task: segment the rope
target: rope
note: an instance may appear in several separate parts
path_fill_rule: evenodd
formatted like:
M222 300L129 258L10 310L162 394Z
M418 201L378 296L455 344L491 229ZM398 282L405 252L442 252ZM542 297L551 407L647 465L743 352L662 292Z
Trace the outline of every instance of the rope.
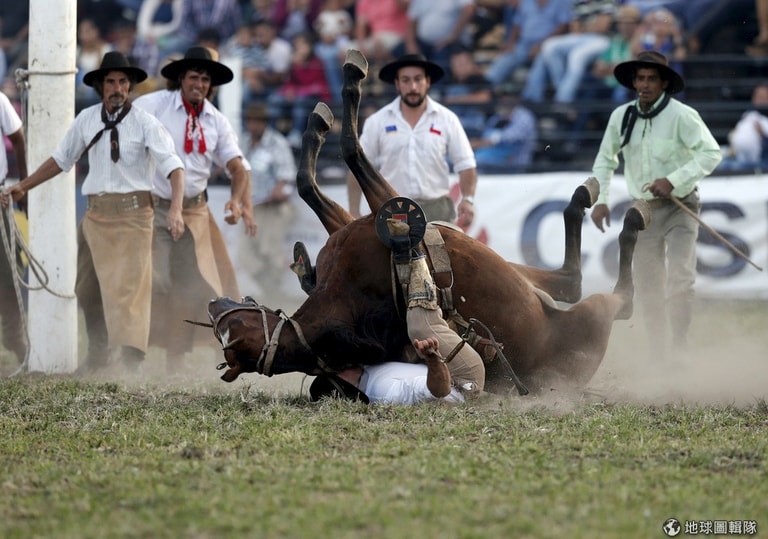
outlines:
M16 235L18 232L15 222L13 205L9 204L7 208L7 215L4 208L0 225L0 234L6 257L13 276L13 284L20 316L25 343L25 356L20 366L11 375L12 377L24 372L28 369L30 350L30 341L26 313L22 296L20 283L21 279L19 274L21 269L16 262ZM11 233L7 234L5 222L7 222Z

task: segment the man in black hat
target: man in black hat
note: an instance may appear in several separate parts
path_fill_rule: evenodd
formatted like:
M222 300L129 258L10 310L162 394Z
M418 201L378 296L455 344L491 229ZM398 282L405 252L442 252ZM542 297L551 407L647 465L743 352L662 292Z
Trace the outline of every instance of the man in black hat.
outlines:
M475 157L469 140L458 117L446 107L438 103L427 95L432 83L440 80L444 75L443 69L420 54L407 54L380 69L379 77L382 81L394 84L399 95L392 102L373 114L365 121L360 138L360 144L365 154L399 194L418 201L429 221L439 220L457 223L467 228L474 220L474 198L477 181ZM349 209L353 216L360 217L361 189L351 174L348 178ZM456 206L450 196L451 185L447 160L452 163L453 171L458 174L462 198Z
M225 296L240 297L233 268L220 231L207 204L207 187L213 165L225 166L231 181L231 199L224 205L225 221L233 226L243 217L247 234L254 235L256 231L250 198L250 175L233 128L225 116L209 101L213 88L231 82L234 73L226 66L215 60L208 48L196 46L187 50L184 57L163 67L161 73L168 81L168 88L139 97L135 104L156 117L170 132L177 152L185 164L183 217L186 228L181 238L172 238L164 225L164 216L170 206L170 190L162 182L156 181L152 194L156 213L153 246L154 273L153 278L152 343L165 348L167 356L166 365L169 375L184 370L184 355L192 349L196 335L209 341L194 325L186 324L184 320L205 315L205 307L210 297Z
M164 225L174 239L180 238L185 228L181 213L184 179L184 165L174 150L173 142L168 132L156 118L130 103L129 95L135 85L148 77L144 71L130 65L126 57L117 51L104 54L99 68L86 74L83 83L94 88L103 101L81 111L52 155L34 172L2 195L3 206L19 199L31 189L73 166L84 153L88 153L89 169L82 186L82 193L88 197L88 208L78 230L78 251L76 293L84 314L90 349L80 372L107 366L109 348L120 347L120 356L125 367L136 372L145 356L149 337L152 276L152 257L153 211L151 193L156 170L161 181L169 186L171 202Z
M609 201L611 178L619 163L618 156L622 154L627 188L632 198L648 200L652 213L651 224L639 236L634 255L635 281L649 339L657 347L650 352L656 357L663 356L668 346L670 330L674 347L680 349L685 347L692 314L696 265L696 243L699 222L675 203L674 197L697 215L701 210L697 184L714 170L722 158L719 146L697 111L671 97L684 89L685 85L680 75L670 68L666 57L655 51L644 51L634 60L618 64L613 71L619 83L635 92L636 98L614 110L609 119L593 168L593 174L600 182L601 192L592 212L592 220L602 232L610 222Z

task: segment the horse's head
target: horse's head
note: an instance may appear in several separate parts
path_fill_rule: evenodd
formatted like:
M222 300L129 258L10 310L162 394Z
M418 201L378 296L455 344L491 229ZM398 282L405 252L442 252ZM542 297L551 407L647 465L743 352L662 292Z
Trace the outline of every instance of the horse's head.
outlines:
M221 344L226 362L219 365L219 369L227 368L221 379L227 382L233 382L240 374L254 372L268 376L281 373L298 371L310 374L320 371L321 360L316 357L307 343L298 324L280 311L275 311L258 303L250 297L245 297L241 303L227 297L220 297L209 302L208 311L214 334ZM294 330L290 336L281 334L286 324ZM286 356L289 360L283 361Z

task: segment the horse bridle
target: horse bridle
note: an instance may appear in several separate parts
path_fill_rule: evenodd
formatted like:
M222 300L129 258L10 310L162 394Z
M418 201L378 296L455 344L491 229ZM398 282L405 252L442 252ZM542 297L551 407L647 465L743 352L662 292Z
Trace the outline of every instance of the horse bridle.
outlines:
M330 373L335 371L328 366L314 351L308 343L298 322L289 317L280 309L274 310L260 304L251 298L246 296L241 303L236 306L221 312L213 319L211 326L218 341L223 343L218 327L224 317L238 311L257 311L261 313L265 342L257 360L257 372L270 377L272 366L277 350L280 336L285 323L289 322L296 333L300 343L303 347L314 355L320 370ZM278 316L279 320L273 331L271 337L269 331L267 313ZM223 350L232 349L240 340L239 338L222 346ZM222 370L229 366L226 361L216 366L217 370Z

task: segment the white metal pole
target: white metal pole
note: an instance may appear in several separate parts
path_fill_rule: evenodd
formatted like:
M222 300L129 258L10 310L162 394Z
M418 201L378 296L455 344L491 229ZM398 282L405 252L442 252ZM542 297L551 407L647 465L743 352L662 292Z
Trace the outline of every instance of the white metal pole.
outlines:
M74 291L76 272L76 226L74 169L52 179L29 192L29 222L30 250L41 264L49 279L48 290L34 290L29 293L29 326L30 345L29 370L49 373L70 372L77 367L78 335L78 314ZM50 156L74 118L76 27L76 0L31 0L29 30L29 87L27 115L28 166L31 173Z

